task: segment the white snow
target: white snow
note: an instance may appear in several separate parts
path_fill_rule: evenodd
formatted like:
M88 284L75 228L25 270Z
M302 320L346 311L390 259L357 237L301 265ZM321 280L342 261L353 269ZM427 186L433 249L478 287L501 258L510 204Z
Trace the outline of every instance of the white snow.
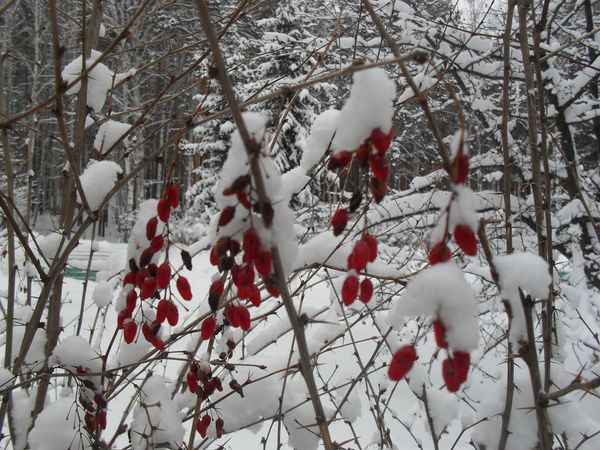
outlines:
M94 148L99 151L100 154L112 147L117 141L131 129L132 125L112 120L107 120L106 122L102 123L98 129L94 142Z
M99 209L106 196L111 190L117 182L119 175L123 172L120 166L116 163L112 161L96 161L92 160L82 174L80 180L86 200L91 210L95 211ZM81 202L81 200L78 195L78 201Z
M106 99L107 94L112 86L114 74L107 66L102 63L98 63L88 74L87 95L87 104L97 112L101 111ZM64 67L62 73L62 77L68 84L76 80L82 73L83 60L82 56L79 56ZM88 68L102 55L97 51L92 49L91 57L86 60L86 68ZM78 80L67 92L67 94L75 94L79 92L81 84Z

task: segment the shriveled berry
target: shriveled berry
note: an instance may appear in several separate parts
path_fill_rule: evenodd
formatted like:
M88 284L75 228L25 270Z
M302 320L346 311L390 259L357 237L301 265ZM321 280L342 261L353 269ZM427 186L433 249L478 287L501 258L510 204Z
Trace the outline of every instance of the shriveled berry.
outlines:
M370 301L373 295L373 285L371 281L367 278L366 278L361 282L360 286L360 290L359 297L360 301L366 304Z
M215 422L215 429L217 438L218 438L222 437L224 429L224 422L222 418L217 418Z
M369 144L366 142L360 146L356 152L356 157L358 162L361 167L365 167L368 166L369 162L370 152L370 148Z
M369 186L370 191L372 196L376 203L380 203L383 199L387 193L388 186L386 181L379 180L375 178L371 178Z
M202 322L201 329L201 337L203 340L207 340L211 338L213 335L216 329L216 321L213 316L209 316Z
M470 256L475 256L477 253L477 241L474 232L468 225L460 224L455 227L454 232L454 239L457 245L462 249L464 253Z
M345 228L346 228L347 224L349 218L347 209L341 208L336 211L333 215L331 220L333 231L334 236L337 236L342 233Z
M342 287L342 300L345 305L351 305L357 297L359 288L359 283L358 278L354 275L348 275L345 280Z
M149 241L153 239L156 234L158 222L158 219L155 217L151 217L153 218L149 219L146 225L146 237Z
M433 323L433 327L435 340L438 347L445 349L448 348L448 343L446 339L446 328L441 320L435 320Z
M157 207L157 211L159 218L162 222L167 222L169 219L171 211L171 207L169 201L165 198L161 198L158 202Z
M388 369L388 374L389 378L395 381L399 381L411 370L414 363L417 358L416 349L411 345L406 345L398 349L394 355Z
M448 247L445 242L441 241L433 245L429 251L428 257L431 265L434 265L438 263L448 261L451 257L451 253Z
M190 286L189 282L186 277L182 276L180 276L177 280L176 285L179 293L183 299L187 301L191 300L192 296L191 286Z

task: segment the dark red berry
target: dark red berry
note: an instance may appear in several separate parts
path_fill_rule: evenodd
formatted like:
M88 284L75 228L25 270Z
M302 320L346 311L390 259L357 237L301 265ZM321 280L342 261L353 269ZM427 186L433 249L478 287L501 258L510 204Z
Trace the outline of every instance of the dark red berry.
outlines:
M460 224L455 227L454 232L454 239L457 245L462 249L464 253L470 256L475 256L477 253L477 241L474 232L468 225Z
M171 275L171 268L169 263L165 260L157 269L157 275L156 275L158 287L162 289L166 288L169 284Z
M133 342L135 338L137 331L137 324L133 320L129 320L128 322L124 324L123 331L124 338L125 342L129 344Z
M156 234L158 222L158 219L155 217L151 217L153 218L149 219L146 225L146 236L148 240L149 241L153 239Z
M446 340L446 328L441 320L437 320L433 322L433 327L435 340L438 347L445 349L448 348L448 343Z
M380 155L385 153L389 148L392 142L393 132L391 131L386 135L380 128L372 129L371 136L371 141L373 145L377 150Z
M248 256L251 260L255 259L259 254L261 246L260 239L255 229L250 227L244 234L242 244L242 249Z
M170 216L171 208L170 204L168 200L164 198L161 198L158 202L157 207L157 211L159 218L162 222L166 222L168 221Z
M203 340L207 340L211 338L213 335L216 329L216 321L213 316L209 316L202 322L201 329L201 337Z
M455 183L460 184L464 184L468 178L469 170L469 159L467 155L463 154L457 155L452 164L452 179Z
M150 245L150 249L153 253L157 253L162 250L162 249L164 245L164 239L162 235L159 235L154 237L151 241Z
M374 178L381 182L387 181L389 174L389 162L385 156L376 155L371 158L371 171Z
M416 349L411 345L407 345L398 349L394 355L388 369L388 374L389 378L395 381L399 381L411 370L414 363L417 358Z
M333 215L331 220L333 231L334 236L341 234L346 227L349 218L347 209L340 208Z
M169 300L165 299L161 299L163 300L160 300L157 307L156 320L157 322L162 323L166 320L168 314L169 306Z
M218 225L221 227L226 225L231 222L235 214L235 207L233 206L226 206L222 211L219 217Z
M154 295L157 289L157 282L155 278L151 277L146 277L146 278L143 283L141 289L140 298L143 300L149 298Z
M373 285L371 281L367 278L366 278L361 282L360 286L360 290L359 297L360 301L366 304L370 301L373 295Z
M357 297L359 288L359 283L358 278L354 275L348 275L345 280L342 287L342 300L345 305L351 305Z
M179 293L183 299L187 301L191 300L192 296L191 286L190 286L189 282L186 277L182 276L180 276L177 280L176 285Z
M177 208L179 205L179 187L178 185L174 183L170 183L167 188L166 195L169 201L170 206L173 208Z

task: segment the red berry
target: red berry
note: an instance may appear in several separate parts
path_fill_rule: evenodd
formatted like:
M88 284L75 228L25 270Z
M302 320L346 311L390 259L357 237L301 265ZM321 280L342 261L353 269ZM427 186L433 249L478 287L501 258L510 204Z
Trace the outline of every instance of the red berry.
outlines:
M433 327L435 340L438 347L445 349L448 348L448 343L446 340L446 328L442 321L436 319L433 323Z
M253 285L249 288L250 290L248 297L247 297L250 301L255 307L259 307L261 303L260 291L256 285Z
M477 243L475 235L472 229L466 225L460 224L455 227L454 232L454 239L457 245L462 249L464 253L470 256L475 256L477 253Z
M166 193L166 197L168 198L170 206L173 208L177 208L179 205L179 187L178 185L174 183L170 183L167 188Z
M358 295L359 285L358 278L353 275L348 275L345 280L342 287L342 300L345 305L351 305L354 301Z
M346 227L348 220L348 214L347 210L342 208L337 210L333 215L331 221L333 228L334 237L341 234Z
M360 146L356 152L357 161L361 167L365 167L367 166L369 162L370 150L370 146L365 142Z
M224 283L220 278L212 283L209 289L209 294L213 294L217 296L219 298L221 297L224 291Z
M331 158L328 164L328 169L333 171L338 169L347 167L350 163L352 159L352 154L348 151L344 150L334 154Z
M192 296L191 286L190 286L189 282L186 277L182 276L180 276L177 280L176 285L179 293L183 299L187 301L191 300Z
M469 168L469 157L465 154L460 154L462 155L457 155L452 164L452 178L455 183L460 184L464 184L468 178Z
M166 222L168 221L170 216L171 208L170 204L168 200L164 198L161 198L158 202L157 206L157 210L159 218L162 222Z
M470 365L470 354L465 352L457 351L453 353L453 367L459 380L462 382L466 381Z
M373 286L371 281L367 278L366 278L361 282L360 287L360 292L359 297L360 301L366 304L367 303L371 300L373 293Z
M382 201L385 196L387 192L388 187L386 181L379 180L373 177L370 182L369 187L371 194L376 203L378 204Z
M125 342L129 344L133 342L135 338L137 331L137 324L133 320L129 320L125 325L124 323L123 332Z
M135 274L132 272L128 272L123 279L123 286L125 286L129 284L135 284Z
M156 234L158 222L158 219L155 217L151 217L153 218L149 219L146 225L146 236L148 240L149 241L153 239Z
M126 299L126 310L131 313L135 310L137 299L137 292L134 290L132 290L127 294Z
M434 265L438 263L448 261L451 257L451 253L448 247L445 242L441 241L432 246L430 250L428 255L430 264Z
M242 247L243 251L247 254L249 258L253 260L259 255L261 245L259 236L254 228L249 228L244 234L243 238Z
M154 253L158 253L163 248L164 244L164 239L162 235L159 235L154 237L151 241L150 246L150 250Z
M186 378L188 388L191 393L196 393L198 387L196 374L190 371L187 375Z
M223 434L224 422L222 418L218 418L215 422L215 426L216 434L217 438L223 437L222 436Z
M372 129L371 136L371 141L373 145L377 150L380 155L385 153L389 148L391 144L393 134L391 130L388 134L385 134L380 128Z
M244 306L239 306L237 310L237 316L240 328L241 328L246 331L250 329L251 321L249 310Z
M157 275L156 275L158 287L162 289L166 288L169 284L171 275L171 268L169 263L165 261L157 268Z
M226 206L222 211L219 217L218 226L222 227L230 223L233 218L235 214L235 207L233 206Z
M264 250L259 252L254 262L256 269L259 274L264 276L269 274L271 272L272 256L270 251Z
M149 298L154 295L157 289L157 281L155 278L151 277L146 277L146 278L143 283L141 289L140 298L143 300Z
M371 158L371 170L373 177L379 181L383 182L387 181L389 174L389 162L385 156L376 155Z
M442 375L447 388L449 392L456 392L460 388L461 382L455 370L453 363L451 359L445 359L442 363Z
M105 430L107 425L107 414L106 410L100 410L96 415L96 424L103 430Z
M174 326L178 323L179 315L178 309L176 304L174 302L170 302L168 303L167 316L167 320L169 324L169 325Z
M157 307L156 320L157 322L162 323L166 320L168 313L170 301L166 299L161 299L163 300L160 300Z
M136 277L136 287L141 288L145 279L150 275L148 270L146 268L142 268L141 270L137 272Z
M217 245L215 245L211 250L209 259L210 263L212 266L216 266L218 265L219 257L219 249Z
M394 355L388 369L388 374L389 378L395 381L399 381L411 370L415 360L416 360L417 356L415 348L411 345L407 345L398 349Z
M368 234L364 234L362 238L362 239L367 245L369 249L369 262L374 262L377 257L378 253L377 246L377 241L372 235Z
M155 252L153 252L151 248L146 248L142 253L140 257L140 267L144 267L150 264L151 262ZM138 274L140 273L139 271Z
M265 287L266 289L272 297L277 298L280 296L280 293L277 287L273 284L265 281Z
M229 306L225 311L225 315L227 319L232 327L236 328L240 326L239 323L238 310L237 306Z
M238 200L246 209L250 210L251 208L251 204L250 199L247 193L245 192L240 192L236 194Z
M132 312L127 310L123 310L118 314L117 323L117 329L124 329L125 324L128 319L131 319L132 315Z
M201 336L202 340L206 340L210 339L213 335L216 329L216 321L213 316L209 316L202 322L201 329Z
M348 259L348 269L354 269L360 272L365 269L370 257L370 250L368 244L361 239L355 246L351 254Z

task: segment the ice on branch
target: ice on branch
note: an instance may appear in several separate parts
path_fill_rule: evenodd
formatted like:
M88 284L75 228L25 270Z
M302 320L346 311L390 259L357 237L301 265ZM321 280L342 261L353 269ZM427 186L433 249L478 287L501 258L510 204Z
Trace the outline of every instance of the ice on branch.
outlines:
M134 450L162 447L179 448L183 446L184 430L180 414L172 400L163 378L159 376L153 376L148 378L140 390L140 401L134 411L131 426L131 445Z
M130 130L131 125L112 120L106 120L98 129L94 142L94 148L100 152L100 154L112 147L118 140Z
M98 63L88 72L87 97L87 104L97 112L101 110L106 100L107 93L111 89L115 75L105 64ZM61 78L69 84L74 81L81 75L83 67L82 68L83 57L79 56L64 67ZM93 65L102 54L97 51L92 49L91 57L86 60L86 69ZM65 93L70 94L75 94L79 92L82 84L78 81Z
M446 339L451 350L467 352L476 349L478 344L479 332L477 301L471 286L466 282L462 272L454 262L450 261L432 266L418 274L408 283L405 294L399 299L389 314L388 321L394 329L401 329L406 318L422 315L430 316L433 320L438 319L442 321L446 328Z
M112 190L123 171L119 165L112 161L91 161L80 177L80 180L85 197L91 210L94 211L98 210L108 193ZM81 200L78 195L78 201L81 202Z
M527 340L525 317L520 295L519 289L523 290L525 294L537 299L545 299L549 294L551 279L546 261L536 255L529 253L516 253L509 255L494 257L494 264L499 275L502 298L510 301L512 312L512 322L510 332L510 341L518 348L520 340Z
M396 97L396 90L394 82L390 80L383 69L376 68L372 69L359 71L354 74L352 87L350 95L336 119L336 132L332 146L335 151L350 150L357 149L365 140L371 136L372 131L379 128L385 134L389 133L392 127L392 119L394 114L393 103Z

